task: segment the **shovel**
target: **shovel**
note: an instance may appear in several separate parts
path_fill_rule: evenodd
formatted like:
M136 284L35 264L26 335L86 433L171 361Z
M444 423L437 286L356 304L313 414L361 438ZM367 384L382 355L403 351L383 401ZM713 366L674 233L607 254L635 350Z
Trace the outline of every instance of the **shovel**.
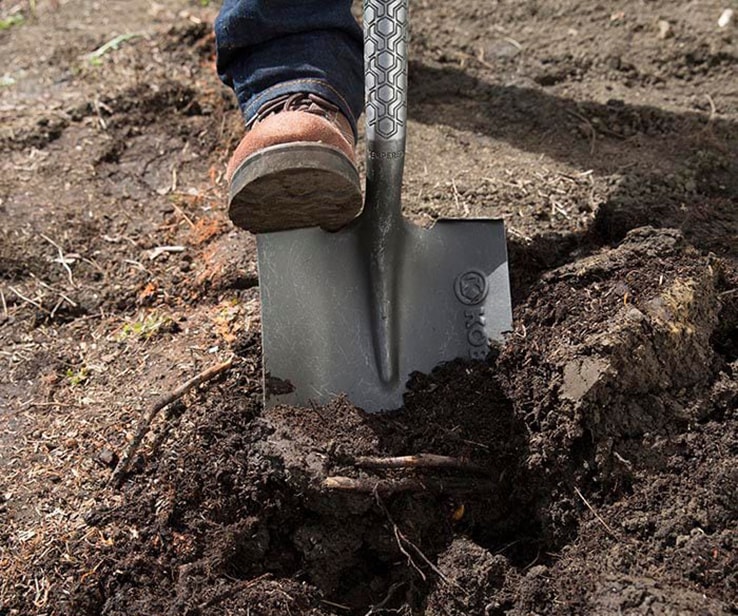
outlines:
M352 403L368 412L400 408L409 376L415 371L427 373L440 364L458 358L485 360L491 343L511 329L511 308L504 225L497 219L439 219L431 229L420 228L401 216L401 190L405 152L407 109L407 0L364 0L367 177L365 206L362 215L345 229L334 233L312 228L257 235L262 318L265 406L324 404L339 395L346 395Z

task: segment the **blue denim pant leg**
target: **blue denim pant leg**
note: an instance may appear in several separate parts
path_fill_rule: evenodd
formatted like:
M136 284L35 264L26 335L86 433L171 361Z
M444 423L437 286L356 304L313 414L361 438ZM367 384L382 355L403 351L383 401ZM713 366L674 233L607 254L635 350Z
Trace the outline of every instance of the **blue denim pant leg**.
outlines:
M234 89L246 121L250 121L263 103L283 94L299 92L314 93L331 101L348 117L356 132L356 120L363 110L363 39L361 29L351 13L351 0L225 0L215 23L218 71L222 81Z

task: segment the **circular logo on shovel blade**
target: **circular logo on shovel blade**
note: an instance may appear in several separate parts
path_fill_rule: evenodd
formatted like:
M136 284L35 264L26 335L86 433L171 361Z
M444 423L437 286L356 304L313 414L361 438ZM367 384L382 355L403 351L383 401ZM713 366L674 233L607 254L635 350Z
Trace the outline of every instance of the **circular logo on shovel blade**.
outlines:
M488 293L488 285L487 280L484 274L477 270L470 270L457 277L455 284L455 292L457 297L463 304L471 306L482 303Z

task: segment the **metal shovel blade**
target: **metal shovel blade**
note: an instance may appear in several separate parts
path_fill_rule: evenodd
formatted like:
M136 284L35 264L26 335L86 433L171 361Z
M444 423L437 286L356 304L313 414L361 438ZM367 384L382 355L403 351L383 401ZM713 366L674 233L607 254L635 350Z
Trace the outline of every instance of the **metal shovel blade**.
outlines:
M457 358L484 359L489 351L489 339L499 340L504 332L511 329L510 295L503 223L496 220L441 220L431 230L404 223L395 281L397 298L386 317L394 322L389 339L382 339L382 325L372 317L376 299L360 224L335 234L313 229L270 234L258 238L261 291L266 405L324 403L341 394L368 412L401 407L407 380L413 371L429 372L439 364Z
M407 0L364 0L367 175L365 211L349 228L333 234L312 228L257 236L262 312L265 405L325 403L341 393L367 412L400 408L409 377L414 371L429 372L440 363L458 358L485 359L490 343L512 327L505 235L502 221L489 219L441 220L430 229L417 228L402 217L400 200L404 164L407 108Z

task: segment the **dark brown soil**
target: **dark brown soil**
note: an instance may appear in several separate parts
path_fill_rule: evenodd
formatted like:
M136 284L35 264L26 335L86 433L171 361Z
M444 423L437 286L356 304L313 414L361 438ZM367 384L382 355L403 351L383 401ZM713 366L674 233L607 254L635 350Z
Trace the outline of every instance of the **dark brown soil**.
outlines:
M214 77L212 23L218 7L200 1L61 2L0 3L0 20L20 13L24 20L0 31L0 366L0 615L61 614L87 615L174 614L326 615L738 614L738 26L717 27L720 3L523 1L412 1L411 116L405 190L405 215L426 226L441 215L506 217L516 328L489 363L453 364L414 378L402 410L369 416L340 399L326 407L262 409L256 243L230 225L223 210L225 161L243 128L232 98ZM146 407L199 372L233 355L234 367L157 416L120 489L107 484ZM365 467L360 458L423 454L456 457L461 468L377 470ZM96 59L88 54L120 34L125 40ZM330 489L338 480L361 486L364 492Z

